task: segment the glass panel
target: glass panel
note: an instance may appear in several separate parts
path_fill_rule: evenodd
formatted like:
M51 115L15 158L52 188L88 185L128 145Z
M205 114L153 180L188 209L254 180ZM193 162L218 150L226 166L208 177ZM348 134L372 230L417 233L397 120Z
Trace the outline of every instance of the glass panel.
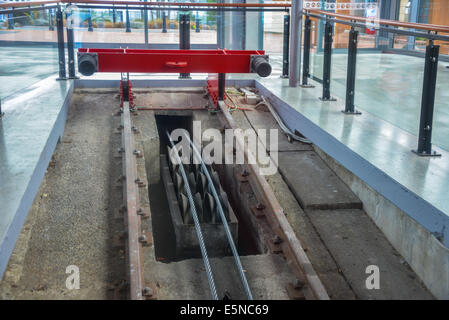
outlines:
M76 47L83 47L88 46L92 47L93 44L100 43L123 45L138 44L144 43L143 22L142 10L116 10L100 9L92 10L80 8L73 11L73 25L75 32L75 37ZM129 28L127 28L127 17L129 17Z
M322 80L323 66L323 54L324 32L324 25L322 21L311 17L311 42L310 65L310 75L313 79L318 80Z
M272 66L272 76L279 76L282 74L283 58L283 45L284 19L285 13L281 12L263 12L263 48L269 56L270 62Z
M41 80L56 73L58 64L56 42L56 31L51 29L55 22L53 14L48 10L39 11L19 12L0 17L0 97L4 98L24 89Z
M347 63L348 55L348 47L349 35L350 27L346 25L336 23L334 26L334 37L332 54L331 77L331 84L330 86L331 90L331 94L340 99L344 99L346 90Z
M193 11L190 13L191 29L190 38L192 44L217 44L217 13L212 11Z
M357 62L355 92L355 105L363 112L369 112L382 119L415 135L418 135L418 126L419 122L423 79L424 61L423 57L417 57L399 54L394 54L384 53L380 52L364 53L360 52L357 56ZM392 132L385 132L384 135L390 135Z

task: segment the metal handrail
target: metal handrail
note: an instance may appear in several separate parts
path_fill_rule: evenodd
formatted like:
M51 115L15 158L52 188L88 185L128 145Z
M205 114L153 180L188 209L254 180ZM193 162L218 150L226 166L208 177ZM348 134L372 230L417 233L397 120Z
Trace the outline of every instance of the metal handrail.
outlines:
M29 7L38 6L48 4L57 4L60 2L58 1L34 1L32 2L22 2L18 3L16 2L6 3L2 3L0 4L0 8L10 8Z
M258 8L291 8L291 3L210 3L170 2L147 2L115 0L77 0L73 1L67 0L61 0L59 1L44 1L13 3L4 3L0 4L0 8L13 8L39 6L38 5L68 3L75 4L112 5L144 6L175 7L205 7ZM303 14L314 13L350 21L355 21L373 23L392 26L423 30L429 31L449 33L449 26L429 24L402 22L392 20L380 19L375 19L329 12L323 10L313 9L303 10Z
M417 29L429 31L449 33L449 26L417 23L401 22L392 20L380 19L375 19L356 16L340 14L329 12L323 10L311 9L308 10L304 10L304 13L314 13L332 17L339 18L344 20L353 21L365 22L391 26L402 27L412 29Z
M44 1L13 3L4 3L0 4L0 8L6 8L27 7L48 4L58 4L63 3L78 4L110 5L151 6L191 7L231 7L254 8L272 7L273 8L288 8L292 5L288 3L217 3L206 3L174 2L149 2L104 0L77 0L73 1L67 0L62 0L58 1Z

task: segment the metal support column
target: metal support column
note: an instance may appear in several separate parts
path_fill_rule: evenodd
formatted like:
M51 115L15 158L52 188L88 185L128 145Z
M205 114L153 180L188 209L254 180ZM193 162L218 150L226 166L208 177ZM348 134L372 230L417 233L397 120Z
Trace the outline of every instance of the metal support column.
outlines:
M88 18L88 32L93 32L93 28L92 21L91 12L89 9Z
M223 101L225 97L225 90L226 74L224 73L219 73L218 76L218 99L219 101Z
M198 33L200 32L200 24L199 13L197 10L196 14L195 25L195 32Z
M59 76L58 80L65 80L67 79L66 75L65 56L64 36L63 31L64 33L63 26L63 19L62 12L60 6L58 6L56 13L57 38L58 40L58 56L59 72Z
M303 0L291 0L291 7L290 34L289 71L289 87L297 87L298 83L299 75L299 69L301 62L301 52L300 54L301 38L302 29L301 26L302 16Z
M184 28L185 16L184 14L180 14L179 17L179 49L184 49L185 40L184 39L185 34L184 32Z
M14 28L14 18L13 13L9 13L8 16L7 21L8 19L8 28L9 30L13 30Z
M126 9L126 28L125 32L129 33L130 32L131 32L130 22L129 15L129 11L130 10Z
M305 17L304 24L304 45L303 62L302 83L300 86L304 88L312 88L315 86L308 84L308 80L310 73L309 74L310 62L310 56L311 34L311 21L309 16L308 15Z
M67 38L68 60L68 69L69 79L74 79L76 78L75 73L75 62L74 41L74 34L73 25L69 23L70 19L69 19L73 12L69 12L71 13L67 13L66 18L67 23L66 24Z
M330 96L330 91L331 69L332 48L333 36L333 26L331 22L327 20L325 25L324 36L324 52L323 75L323 91L322 95L319 99L323 101L335 101L335 99Z
M190 15L188 14L181 14L180 17L179 25L180 41L179 48L187 50L190 49ZM180 73L179 79L191 79L190 74L191 73Z
M432 40L426 48L425 66L424 73L422 97L418 144L417 150L413 150L418 156L441 156L441 155L432 150L432 146L431 142L432 132L435 96L439 51L439 45L434 45Z
M144 32L145 46L148 47L148 42L149 44L148 37L148 13L146 5L143 11L144 17ZM144 0L144 2L147 2L147 0Z
M352 26L349 34L348 53L347 73L346 92L345 110L341 111L346 114L352 114L359 115L362 113L355 110L354 103L355 90L356 68L357 49L358 37L359 32L355 30L353 26Z
M166 14L164 10L162 13L162 33L167 33L166 17Z
M4 116L4 112L2 112L1 101L1 97L0 100L0 119Z
M290 32L289 34L290 28L290 16L291 15L288 14L284 15L284 19L283 40L283 65L281 78L288 78L288 74L289 62L288 58L289 52L289 40Z
M53 13L53 9L49 9L48 11L49 21L49 31L54 31Z
M116 20L116 11L114 8L112 11L112 18L114 26L115 28Z

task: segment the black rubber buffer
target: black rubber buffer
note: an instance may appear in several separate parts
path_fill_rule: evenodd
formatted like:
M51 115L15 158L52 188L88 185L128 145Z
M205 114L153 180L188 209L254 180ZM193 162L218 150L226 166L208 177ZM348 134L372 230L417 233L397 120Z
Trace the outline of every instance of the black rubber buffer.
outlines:
M266 57L262 56L254 56L251 62L251 69L255 72L260 76L262 77L266 77L270 75L272 70L272 68L268 61Z
M86 76L89 76L93 74L98 71L98 65L97 56L94 54L84 53L86 54L79 54L78 59L78 69L80 73Z

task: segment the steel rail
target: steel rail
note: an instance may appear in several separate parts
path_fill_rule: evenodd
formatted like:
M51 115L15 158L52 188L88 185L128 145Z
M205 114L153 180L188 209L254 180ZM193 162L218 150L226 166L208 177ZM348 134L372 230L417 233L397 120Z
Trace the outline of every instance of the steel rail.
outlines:
M242 136L237 135L236 138L236 147L243 151L248 162L247 166L249 170L249 180L254 190L262 197L267 210L266 216L269 223L274 230L282 240L281 246L288 263L296 277L302 282L307 282L312 292L313 298L323 300L329 300L329 297L321 281L315 271L311 263L287 219L273 191L264 177L259 174L260 169L253 154L244 148L245 143ZM229 128L235 129L239 128L228 110L226 104L220 100L218 104Z
M40 11L53 9L58 8L58 5L44 5L40 6L22 7L16 9L12 8L13 9L0 10L0 14L20 13L25 12L36 11ZM18 17L13 17L16 18Z
M241 281L246 293L248 300L253 300L252 294L247 280L245 275L243 269L237 249L233 240L232 235L223 210L219 197L209 173L205 164L199 152L194 144L189 137L185 135L186 138L189 142L195 155L200 162L201 168L208 181L209 189L212 193L217 205L221 220L223 224L227 238L233 254L234 258L240 277Z
M130 299L135 300L141 300L143 292L143 272L142 249L142 245L139 240L141 231L140 218L138 214L139 198L139 192L137 182L137 172L136 161L134 153L135 147L129 108L129 102L123 102L122 125L122 160L123 174L126 181L123 185L123 197L126 207L126 214L124 214L125 224L127 225L128 233L127 258L129 266L128 274L130 289Z
M137 106L137 110L149 111L162 110L178 111L183 110L207 110L207 108L205 107L200 106L182 107L161 107L163 106L155 107Z
M206 247L205 246L200 224L192 194L190 189L189 182L182 163L175 145L168 131L165 132L169 140L171 146L174 151L175 159L179 166L184 183L184 189L187 194L188 199L190 206L190 211L192 215L200 246L200 248L208 280L211 292L212 300L218 300L218 297L214 280L208 256ZM168 156L168 161L172 161L170 155L166 155Z
M4 3L0 4L0 8L9 8L28 7L49 4L61 4L59 3L74 4L121 5L129 6L134 5L140 7L150 6L163 7L195 7L234 8L291 8L291 3L211 3L167 2L150 2L128 1L100 0L77 0L73 1L69 0L61 0L59 1L41 1L21 3ZM449 26L417 23L401 22L392 20L367 18L356 16L340 14L314 9L304 9L302 14L306 14L309 12L342 19L345 20L366 22L401 27L412 29L419 29L429 31L449 33Z
M19 3L15 2L2 3L0 4L0 8L7 8L26 7L37 6L41 5L50 4L57 4L60 2L58 1L34 1L32 2L23 2Z

